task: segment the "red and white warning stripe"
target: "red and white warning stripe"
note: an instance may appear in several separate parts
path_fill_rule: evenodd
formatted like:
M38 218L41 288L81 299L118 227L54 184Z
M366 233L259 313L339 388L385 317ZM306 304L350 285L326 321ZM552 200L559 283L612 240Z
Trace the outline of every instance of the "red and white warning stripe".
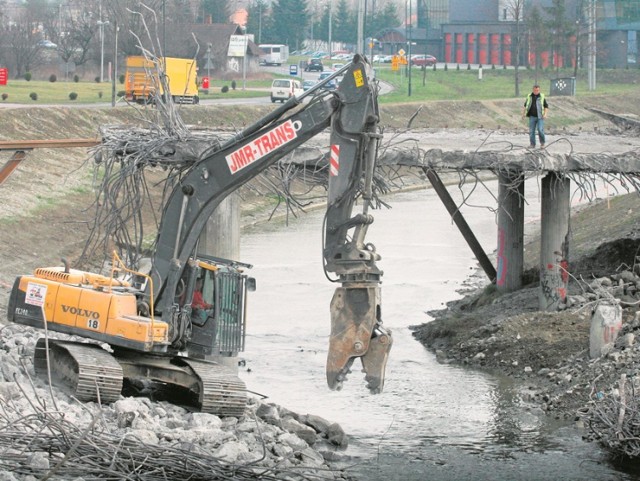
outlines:
M339 157L340 145L331 145L330 160L330 176L338 176L339 172Z

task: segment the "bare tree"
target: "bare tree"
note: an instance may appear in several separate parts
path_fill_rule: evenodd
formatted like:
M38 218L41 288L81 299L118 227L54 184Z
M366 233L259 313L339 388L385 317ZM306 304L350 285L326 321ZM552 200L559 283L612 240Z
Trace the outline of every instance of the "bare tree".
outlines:
M5 54L6 61L12 65L15 71L15 78L21 77L33 67L40 59L44 49L38 45L38 41L42 38L42 34L33 26L39 24L40 16L35 13L32 9L22 9L10 22L0 23L0 36Z
M512 18L515 23L515 29L514 33L515 41L515 61L514 72L515 94L516 98L520 96L520 91L519 86L520 82L519 77L519 71L522 48L521 47L524 35L524 32L522 28L522 20L524 16L524 8L525 0L506 0L505 7L510 18Z
M95 2L80 2L73 11L70 4L61 4L57 6L58 12L54 15L47 15L43 21L43 28L49 38L56 43L58 55L65 65L72 65L76 66L85 64L90 58L92 46L92 40L96 35L96 23L93 14L95 10ZM69 69L66 69L65 76L69 75Z
M152 51L160 57L162 53L156 50L164 43L162 37L169 19L166 6L172 2L166 1L164 10L165 14L163 19L163 0L149 0L142 2L138 0L102 0L102 21L109 21L111 26L117 24L120 30L118 41L118 51L125 55L140 55L141 51L139 46L140 42L144 48Z
M541 64L541 53L545 51L547 43L547 30L543 24L542 16L540 11L537 6L534 5L527 13L526 21L525 22L527 29L529 44L529 52L534 55L535 61L535 81L538 82L538 71Z
M9 46L8 42L4 35L3 35L8 25L9 20L6 13L6 3L4 0L0 0L0 65L7 66L8 62L6 52L6 50Z

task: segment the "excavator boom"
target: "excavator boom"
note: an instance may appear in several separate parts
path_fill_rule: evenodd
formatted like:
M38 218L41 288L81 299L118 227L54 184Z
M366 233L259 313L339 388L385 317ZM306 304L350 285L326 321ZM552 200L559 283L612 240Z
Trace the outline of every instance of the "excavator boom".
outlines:
M181 271L196 245L201 231L213 211L226 196L327 127L331 127L328 203L324 253L325 269L336 274L344 289L352 295L341 296L342 302L332 301L332 329L327 366L327 380L330 388L339 389L354 359L361 356L371 392L380 392L383 386L385 365L392 342L390 333L382 327L379 284L382 273L375 264L380 257L372 246L364 241L367 230L373 219L368 213L372 197L372 187L378 144L382 136L378 126L377 86L372 76L372 70L363 57L355 56L353 62L333 75L344 75L334 95L322 95L294 110L303 100L294 97L274 112L238 134L219 150L195 164L182 180L180 189L174 190L164 210L153 261L154 297L165 322L173 326L177 321L171 318L173 297ZM364 211L352 216L353 207L358 197L362 197ZM369 350L369 341L374 337L376 349ZM322 86L317 84L308 95ZM367 315L360 314L365 306Z
M334 75L344 75L336 92L320 91L322 83L299 98L294 98L233 137L217 150L203 155L182 177L164 205L149 274L123 269L132 275L132 283L119 283L112 271L111 277L60 267L38 269L33 276L19 276L10 297L8 320L77 336L112 346L114 362L106 362L110 355L93 345L63 342L38 347L36 363L41 371L50 355L60 369L60 377L85 399L108 392L111 400L122 388L122 379L151 379L189 391L203 410L226 415L239 415L245 405L245 385L224 366L201 360L211 353L230 356L244 348L246 293L254 285L242 270L251 266L197 254L198 240L210 216L223 199L315 135L331 126L328 204L323 252L325 268L340 283L331 302L331 331L327 364L328 387L339 390L354 360L360 357L369 389L376 394L383 389L385 367L392 341L390 334L382 325L380 301L381 270L375 264L380 258L371 244L365 242L367 229L374 219L368 212L373 197L372 186L380 134L378 124L377 88L369 64L359 55ZM197 285L204 286L208 300L206 309L198 309L193 295ZM352 215L356 200L362 199L362 212Z

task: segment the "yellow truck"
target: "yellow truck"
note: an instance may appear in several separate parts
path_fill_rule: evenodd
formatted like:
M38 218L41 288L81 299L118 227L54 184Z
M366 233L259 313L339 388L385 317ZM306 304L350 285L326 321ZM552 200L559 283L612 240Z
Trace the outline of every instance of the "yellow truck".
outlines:
M163 84L158 77L158 70L152 61L142 56L129 56L126 60L125 89L125 100L140 103L151 103L158 88L161 96L166 97ZM167 74L168 94L176 103L190 103L199 104L197 77L197 68L195 60L179 58L159 57L161 69Z

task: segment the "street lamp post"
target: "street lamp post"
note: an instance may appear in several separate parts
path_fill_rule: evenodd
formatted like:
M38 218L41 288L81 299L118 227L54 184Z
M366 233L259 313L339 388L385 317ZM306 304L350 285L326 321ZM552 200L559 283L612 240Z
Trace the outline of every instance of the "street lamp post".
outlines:
M329 15L328 36L328 50L329 58L331 58L332 54L332 0L329 0Z
M412 93L411 76L411 55L412 33L412 2L413 1L409 0L409 12L408 35L407 57L408 61L408 96L410 97Z
M262 0L258 0L259 13L259 17L258 36L258 44L259 46L262 42L261 38L262 34Z
M165 8L166 0L163 0L162 5L162 31L163 43L162 47L163 53L162 51L162 56L165 57L167 56L166 47L166 13Z
M114 67L114 72L112 82L112 101L111 103L112 107L115 107L116 99L116 84L118 77L117 59L118 49L118 35L119 29L117 20L115 20L114 25L115 34L115 38L114 42L115 44L113 57Z
M588 87L590 91L596 90L596 51L597 47L596 40L596 0L590 0L588 3L588 47L589 51L588 58Z
M363 43L364 37L364 0L359 0L357 8L357 45L356 50L358 54L363 55L365 54L365 51Z
M212 44L210 43L208 43L207 50L207 75L210 80L210 74L211 56L211 50Z
M109 24L109 21L105 21L99 20L97 23L100 29L101 52L100 67L100 82L102 83L104 79L104 27Z

